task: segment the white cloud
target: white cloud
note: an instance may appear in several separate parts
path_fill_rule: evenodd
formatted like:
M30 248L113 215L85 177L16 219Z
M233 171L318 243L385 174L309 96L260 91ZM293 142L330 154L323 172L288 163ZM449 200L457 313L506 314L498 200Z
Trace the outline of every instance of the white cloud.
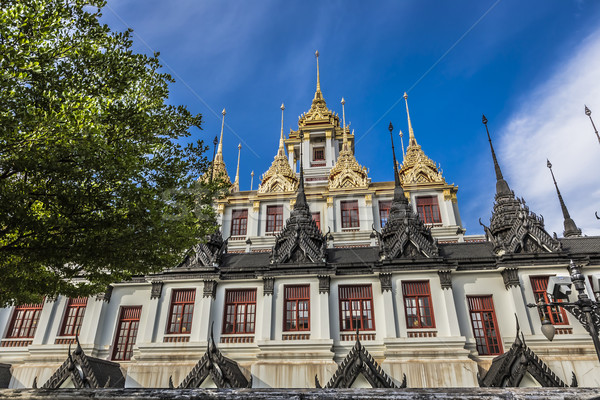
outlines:
M550 173L546 166L546 158L550 159L560 189L570 214L585 235L600 235L600 220L595 219L594 212L600 212L600 147L588 117L584 113L584 103L592 110L596 125L600 127L600 29L583 41L566 63L560 64L548 80L523 98L519 106L501 132L499 147L501 163L508 182L517 195L525 198L533 211L544 216L547 230L563 236L563 220L557 196Z

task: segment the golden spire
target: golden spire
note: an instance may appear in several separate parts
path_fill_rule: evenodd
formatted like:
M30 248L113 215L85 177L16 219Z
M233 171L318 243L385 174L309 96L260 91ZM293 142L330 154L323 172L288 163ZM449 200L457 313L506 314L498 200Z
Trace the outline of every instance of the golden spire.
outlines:
M405 101L407 114L409 131L409 146L417 144L416 139L414 135L414 130L413 130L410 118L409 109L407 100L408 96L406 92L405 92L403 98L404 96Z
M317 50L315 53L317 68L317 80L315 96L313 101L320 99L324 99L323 98L320 85L320 79L319 62L318 57L319 59L319 53Z
M242 147L240 142L238 145L238 157L236 173L235 180L233 186L233 191L239 191L239 175L240 159L241 149Z
M281 127L280 140L278 152L278 155L282 155L285 156L284 137L283 131L284 117L284 112L285 108L284 103L282 103L280 109L282 110L281 119Z
M346 130L345 117L345 101L343 97L342 97L341 101L343 114L343 149L347 149L348 147L348 138Z
M219 143L217 153L215 160L218 161L222 161L223 159L223 152L222 154L223 148L223 140L224 124L224 120L226 113L225 107L222 111L222 124Z
M403 160L404 160L405 156L405 153L403 141L403 133L400 129L399 134L401 140L401 144Z
M253 188L253 184L254 172L252 169L251 174L251 185L250 189L252 192Z

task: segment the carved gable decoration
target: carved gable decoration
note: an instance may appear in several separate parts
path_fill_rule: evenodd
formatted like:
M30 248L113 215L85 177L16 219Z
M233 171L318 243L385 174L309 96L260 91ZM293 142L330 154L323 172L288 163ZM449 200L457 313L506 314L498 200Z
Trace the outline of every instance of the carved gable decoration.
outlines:
M70 380L75 388L90 388L94 389L103 388L120 388L124 387L125 380L118 363L108 361L86 356L77 339L77 347L72 354L70 348L67 360L58 368L50 378L42 387L44 389L57 389Z
M189 254L179 266L179 268L208 267L215 267L220 265L223 256L227 251L227 246L228 240L223 240L222 233L218 231L206 237L207 238L206 243L200 243L193 247L191 254Z
M218 388L248 388L252 386L252 382L247 380L236 362L224 356L219 350L215 344L211 325L211 334L207 345L207 349L203 356L177 388L180 389L187 389L198 388L209 376ZM170 388L174 388L171 377L169 383Z
M483 225L487 238L493 243L496 254L500 255L506 253L530 253L555 252L561 250L561 243L556 239L552 237L545 231L543 218L530 211L524 200L515 197L513 191L508 191L497 194L489 227Z
M339 116L330 110L327 106L320 89L316 93L309 110L301 115L298 122L298 127L300 128L317 123L321 123L330 124L339 127Z
M328 389L335 388L350 388L358 376L361 373L373 388L406 388L406 375L404 374L402 383L399 387L383 370L359 341L357 331L357 340L355 344L324 388ZM317 388L322 388L317 376L315 376L315 384Z
M288 159L285 154L279 151L269 169L262 177L262 179L258 189L258 193L294 192L297 188L298 184L298 179L289 164Z
M438 166L422 151L421 146L417 144L415 139L414 143L412 140L406 151L406 155L405 156L399 172L399 176L402 184L425 183L446 183Z
M328 182L328 186L329 190L335 189L356 188L367 188L369 183L368 180L366 168L360 165L357 161L349 146L345 144L340 152L336 163L330 171Z
M401 257L411 258L412 257L434 257L438 255L439 251L435 239L432 237L430 229L426 227L417 214L412 209L405 196L401 187L396 187L392 203L388 220L381 233L377 232L380 250L380 255L381 259L393 259Z
M509 350L503 354L493 359L491 367L483 378L478 377L480 387L518 387L527 372L543 387L568 387L525 343L523 335L519 339L519 327L517 322L517 334L514 342ZM571 387L577 387L577 380L573 372Z

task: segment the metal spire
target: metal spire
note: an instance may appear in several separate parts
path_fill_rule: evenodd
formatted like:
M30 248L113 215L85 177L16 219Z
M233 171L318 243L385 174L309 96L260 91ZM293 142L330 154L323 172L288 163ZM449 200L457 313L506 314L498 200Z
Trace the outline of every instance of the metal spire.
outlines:
M347 150L348 146L348 138L346 130L345 117L345 101L343 97L342 97L341 101L343 114L343 149Z
M317 80L316 89L315 98L320 97L318 98L322 98L321 92L320 81L319 62L318 57L319 59L319 54L318 49L315 53L317 69Z
M224 120L226 113L225 107L222 111L222 125L221 130L219 143L216 158L216 160L221 161L222 161L223 157L222 150L223 152L223 140L224 124Z
M564 237L568 237L581 236L581 231L576 225L574 221L570 216L559 189L552 169L552 165L548 159L547 162L547 166L550 170L552 177L557 193L564 219Z
M414 135L414 130L413 130L410 117L408 104L407 99L408 97L406 92L405 92L403 98L404 96L406 107L408 121L409 135L409 146L415 145L416 146L417 144L416 139Z
M510 189L507 182L503 178L501 170L497 160L496 156L491 139L487 125L488 119L482 114L482 121L486 128L486 132L488 137L488 139L490 146L493 159L496 176L497 181L496 186L497 194L510 194Z
M252 171L251 174L251 185L250 190L252 191L253 189L253 185L254 171Z
M298 192L296 202L293 209L297 209L301 207L308 207L304 189L303 163L303 150L302 152L304 134L301 130L299 135L300 141L300 176L299 181Z
M284 139L283 129L284 119L284 112L285 108L284 103L282 103L280 108L282 112L281 115L281 130L279 147L278 151L278 155L282 155L285 156Z
M396 193L396 189L400 188L401 192L403 190L401 186L399 177L398 172L397 161L395 155L395 151L393 141L393 136L392 132L393 130L393 126L391 122L390 123L388 128L390 133L391 142L393 157L394 172L395 188L395 195Z
M242 147L240 142L238 145L238 158L237 163L236 174L234 184L234 189L238 191L239 191L239 175L240 159L241 149Z
M599 142L600 144L600 136L597 129L596 129L595 125L591 116L591 111L586 105L585 107L585 114L589 117Z
M403 160L404 162L405 154L405 153L403 141L403 133L400 129L399 134L401 141L401 146L402 150Z

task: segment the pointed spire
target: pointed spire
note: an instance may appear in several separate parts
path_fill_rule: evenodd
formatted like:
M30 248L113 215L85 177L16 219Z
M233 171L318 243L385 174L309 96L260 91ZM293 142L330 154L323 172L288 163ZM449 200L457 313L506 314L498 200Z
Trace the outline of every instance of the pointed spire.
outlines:
M488 121L484 114L482 116L482 121L486 128L486 131L491 150L496 176L497 181L496 186L497 194L510 194L511 192L507 182L504 179L499 165L496 156L491 139L488 128L487 123Z
M234 184L234 191L239 191L239 175L240 159L241 149L242 147L240 142L238 145L238 156L236 172Z
M252 192L253 188L253 184L254 172L252 169L251 176L251 185L250 189Z
M345 116L345 101L343 97L342 97L341 101L343 114L343 149L347 150L348 148L348 136L346 131Z
M322 99L323 96L322 96L320 84L320 79L319 62L318 57L319 59L319 54L318 49L315 53L317 69L317 80L315 96L315 100L318 99Z
M280 108L282 112L281 115L281 129L279 147L278 151L278 155L280 155L285 156L284 137L283 131L284 117L284 112L285 108L284 103L282 103Z
M396 195L401 193L403 198L405 198L402 186L401 186L399 177L398 172L397 161L395 155L395 151L393 141L393 136L392 132L393 130L393 126L391 122L390 123L388 129L389 129L391 140L392 151L393 155L394 177L395 183L394 196L394 200L396 200Z
M576 225L574 221L570 216L559 189L552 169L552 165L548 159L547 162L547 166L550 170L552 177L557 193L564 219L564 237L572 237L581 236L581 230Z
M600 144L600 136L591 116L592 113L590 109L585 105L585 114L589 117L599 142Z
M416 139L414 135L414 131L412 127L409 111L408 103L407 100L408 96L406 92L405 92L403 98L404 96L406 107L408 121L409 135L409 146L416 145L417 145Z
M303 153L302 151L304 134L301 130L299 136L300 140L300 173L298 190L296 202L294 206L294 210L304 207L308 208L307 202L304 189L303 161Z
M225 107L222 111L222 124L218 148L216 158L217 161L222 161L223 159L223 140L224 124L224 120L226 113Z
M403 133L400 129L399 134L401 141L402 154L403 158L403 163L404 161L405 156L406 158L405 153L403 141Z

